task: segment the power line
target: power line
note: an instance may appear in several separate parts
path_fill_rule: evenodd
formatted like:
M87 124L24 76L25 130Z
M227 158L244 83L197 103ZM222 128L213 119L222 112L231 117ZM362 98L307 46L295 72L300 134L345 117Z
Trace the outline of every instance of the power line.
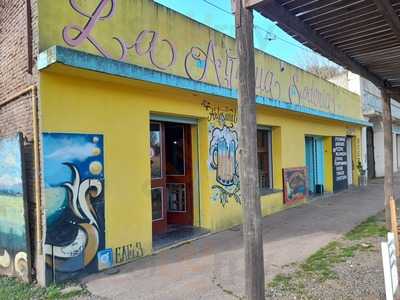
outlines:
M280 40L290 45L298 48L304 51L307 51L313 54L320 55L314 51L306 47L292 42L280 37L276 35L272 32L261 27L257 25L254 25L254 28L263 31L264 33L273 35L274 39L269 39L269 41L276 39Z
M277 28L276 24L272 23L271 28L274 28L271 32L271 29L265 29L257 25L254 25L254 29L257 29L262 31L267 34L272 36L272 38L265 38L270 42L277 39L301 50L306 51L315 55L323 57L318 53L306 47L292 42L280 37L275 34L273 34L273 30L276 29ZM232 16L232 12L225 9L208 0L202 0L202 1L215 8L223 12Z
M227 14L231 15L234 13L231 11L229 11L211 2L207 0L201 0L204 2L222 11L223 12L227 13Z

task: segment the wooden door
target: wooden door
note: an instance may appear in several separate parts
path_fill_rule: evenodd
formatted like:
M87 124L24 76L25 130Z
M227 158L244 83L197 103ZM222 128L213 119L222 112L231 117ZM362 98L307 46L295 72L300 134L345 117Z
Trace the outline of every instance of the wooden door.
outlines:
M324 148L324 142L323 138L319 137L314 138L315 147L314 145L315 151L315 170L316 168L315 177L315 184L318 185L324 185L325 175L325 169Z
M166 232L167 228L167 204L166 197L167 199L165 168L166 163L165 158L164 129L163 123L158 122L150 122L150 152L151 174L151 194L152 216L153 234Z
M307 178L307 184L309 191L310 195L311 194L315 193L315 156L314 143L314 139L311 137L305 137L305 150L306 158Z
M168 212L167 214L168 224L193 225L193 198L192 175L192 153L191 130L191 125L170 123L165 123L165 142L166 164L166 186L168 206Z

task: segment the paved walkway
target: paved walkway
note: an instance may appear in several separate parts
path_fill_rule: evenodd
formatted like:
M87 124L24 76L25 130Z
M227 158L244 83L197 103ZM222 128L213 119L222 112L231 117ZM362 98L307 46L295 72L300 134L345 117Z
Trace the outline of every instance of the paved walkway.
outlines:
M237 299L236 295L243 296L244 284L243 276L244 272L242 238L241 228L234 229L212 235L180 247L162 252L158 254L121 267L119 273L114 275L98 274L85 279L90 292L97 296L107 299L161 299L166 300L191 299ZM282 266L303 260L320 248L350 230L368 217L377 213L383 209L383 180L375 180L365 188L350 190L266 217L263 221L264 250L266 275L266 281L270 280L279 273ZM400 179L396 178L396 193L400 191Z

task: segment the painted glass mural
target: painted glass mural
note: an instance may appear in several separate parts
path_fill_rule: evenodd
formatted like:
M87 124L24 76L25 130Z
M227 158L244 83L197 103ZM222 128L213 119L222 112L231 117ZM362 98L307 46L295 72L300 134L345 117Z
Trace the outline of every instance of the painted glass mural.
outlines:
M46 257L46 281L51 282L60 282L81 275L98 271L98 252L105 249L104 193L104 174L103 135L50 133L43 133L45 200L47 225L45 249Z
M307 187L307 174L306 167L301 167L297 168L287 168L283 169L284 189L284 200L285 204L290 205L303 200L308 196Z
M239 172L238 149L238 134L236 130L237 119L236 115L236 111L227 107L220 107L205 101L202 104L209 114L209 124L208 128L209 136L209 169L215 172L215 177L216 183L212 187L212 200L220 202L223 207L232 199L236 202L240 204L240 189Z
M24 197L23 168L22 149L22 135L19 134L13 137L0 139L0 275L16 276L26 281L30 281L30 264L28 259L30 259L29 234L27 223L26 206L26 201Z

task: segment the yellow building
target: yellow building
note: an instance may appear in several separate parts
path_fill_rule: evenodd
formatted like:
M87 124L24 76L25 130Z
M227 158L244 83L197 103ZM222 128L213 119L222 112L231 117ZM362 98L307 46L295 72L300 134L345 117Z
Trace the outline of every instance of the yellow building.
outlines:
M127 1L110 0L92 1L65 1L39 0L40 55L38 61L40 72L40 119L42 154L43 247L38 276L42 282L62 281L75 276L98 271L148 255L166 245L177 236L188 238L207 232L221 231L242 222L238 168L238 143L236 103L237 93L237 61L233 39L147 0ZM358 96L260 51L256 51L258 148L259 178L262 212L264 216L305 201L310 197L339 190L358 183L357 163L360 159L360 128L366 125L361 116L360 100Z

